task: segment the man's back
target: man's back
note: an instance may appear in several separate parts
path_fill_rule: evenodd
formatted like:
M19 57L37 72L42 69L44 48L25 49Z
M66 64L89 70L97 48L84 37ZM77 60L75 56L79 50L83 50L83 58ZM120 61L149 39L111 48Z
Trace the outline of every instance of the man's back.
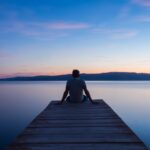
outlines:
M73 102L81 102L83 98L83 89L87 88L86 87L86 85L84 81L85 80L83 80L79 78L73 78L67 81L67 88L69 91L70 97L70 101Z
M70 97L71 98L67 98L68 103L69 101L72 102L82 102L86 100L82 98L85 98L83 97L87 98L85 96L83 96L83 89L85 93L88 99L94 104L94 103L90 95L89 91L88 91L85 83L84 80L80 79L79 76L80 78L80 74L79 70L73 70L72 72L72 76L73 78L72 79L67 81L66 89L65 90L61 101L60 104L62 104L65 100L68 94L69 91Z

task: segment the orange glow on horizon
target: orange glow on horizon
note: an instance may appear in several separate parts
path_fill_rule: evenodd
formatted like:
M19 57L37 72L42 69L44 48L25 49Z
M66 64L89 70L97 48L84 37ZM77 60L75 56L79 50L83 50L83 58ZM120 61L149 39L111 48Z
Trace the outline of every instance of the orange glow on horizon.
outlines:
M32 76L47 75L58 75L71 74L73 69L71 70L67 70L56 72L49 72L43 71L39 72L41 71L37 72L26 72L12 73L0 74L0 77L3 78L11 77L20 76ZM127 69L129 70L125 69L127 70L119 69L113 70L113 69L111 70L101 69L99 72L98 69L94 69L90 70L86 69L83 69L73 68L76 69L80 70L81 75L82 73L91 74L103 73L112 72L128 72L143 73L150 73L150 71L148 71L145 69L136 71L129 69L131 70Z

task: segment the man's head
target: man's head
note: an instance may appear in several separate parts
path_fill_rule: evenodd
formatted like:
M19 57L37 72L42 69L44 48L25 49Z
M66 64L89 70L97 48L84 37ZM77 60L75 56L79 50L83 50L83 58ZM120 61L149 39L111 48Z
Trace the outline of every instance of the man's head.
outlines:
M73 78L77 78L80 77L80 73L78 69L77 71L76 69L72 71L72 74Z

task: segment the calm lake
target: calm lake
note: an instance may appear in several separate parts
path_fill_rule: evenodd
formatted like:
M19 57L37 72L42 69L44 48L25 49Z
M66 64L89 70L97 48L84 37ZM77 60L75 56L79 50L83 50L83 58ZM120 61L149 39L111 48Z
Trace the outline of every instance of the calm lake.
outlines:
M47 106L50 101L55 100L60 100L62 96L65 86L66 82L62 81L36 82L0 82L0 149L4 149L18 134L22 132L22 131L32 120L34 118ZM87 81L87 86L90 92L93 99L104 99L113 109L140 138L147 146L150 150L150 81Z

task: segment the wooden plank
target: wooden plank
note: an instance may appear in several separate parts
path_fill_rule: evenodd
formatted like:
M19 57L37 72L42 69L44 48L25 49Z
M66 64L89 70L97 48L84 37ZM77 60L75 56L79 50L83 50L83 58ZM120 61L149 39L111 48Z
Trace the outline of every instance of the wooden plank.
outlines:
M17 145L12 146L9 148L7 149L9 150L13 150L11 149L16 150L145 150L147 149L140 144L142 143L99 143L101 144L96 143L94 144L22 144L15 146Z
M123 143L127 142L128 143L139 142L139 141L136 136L135 137L132 133L131 135L127 134L91 134L90 136L87 134L82 134L76 135L71 134L57 135L49 135L45 134L41 135L34 135L30 134L32 135L23 135L18 138L16 142L17 143L50 143L69 143L93 143L106 142L110 143L108 142L125 142Z
M129 150L145 150L147 149L144 144L131 130L118 116L103 100L99 100L99 105L93 105L89 102L77 104L70 104L66 103L62 105L56 105L56 101L51 102L45 109L45 110L40 113L22 133L15 139L13 143L9 145L7 150L50 150L56 150L60 149L67 150L88 150L111 149L118 150L122 149Z
M102 123L104 124L111 123L109 124L114 123L119 124L124 122L120 122L119 119L113 119L115 120L111 119L109 119L105 120L107 119L99 120L101 119L97 120L94 119L90 120L50 120L46 119L48 120L36 120L31 124L49 124L47 125L52 124L60 124L58 123L64 124L62 123L67 124L87 124L91 123L96 124L101 124Z
M41 115L45 116L44 115L54 116L53 115L57 116L58 115L64 115L65 113L65 116L68 112L68 116L71 115L88 115L103 114L114 114L109 110L102 110L104 111L100 110L94 111L95 110L91 111L93 110L89 111L90 110L83 111L73 110L69 110L71 111L66 111L52 112L48 111L41 114Z
M60 114L56 115L58 114L54 115L42 115L39 117L43 118L41 117L46 118L44 117L49 118L56 118L60 119L61 117L64 118L62 117L67 118L84 118L85 116L85 118L89 117L89 118L104 117L113 117L116 115L114 114L110 114L112 113L108 114L89 114L85 115L87 114L82 114L77 116L76 114L72 114L71 116L71 114L67 115L63 114Z
M106 133L130 133L130 130L122 128L109 127L105 128L107 127L100 127L102 128L98 127L93 128L89 127L82 127L78 128L74 127L70 127L69 129L67 128L63 128L59 127L61 128L28 128L21 134L59 134L57 133L63 134L68 132L74 134L74 133L78 134L76 133L82 134L86 132L91 133L91 132L94 133L101 133L99 134Z
M57 117L57 118L53 116L51 117L47 117L45 116L43 117L40 116L35 119L36 120L88 120L93 119L97 120L102 119L102 120L110 118L111 119L115 118L114 119L118 118L119 117L113 116L97 116L93 118L94 117L82 116L77 117L79 118L75 117L72 116L72 117L65 116L61 117Z
M117 124L113 123L105 125L104 123L102 124L91 123L85 124L87 123L82 124L78 123L79 124L75 123L76 124L68 123L62 123L58 124L33 124L28 127L33 128L37 128L37 127L41 128L46 127L44 128L53 127L58 127L56 128L60 127L58 128L63 127L77 127L75 128L79 127L77 128L82 127L125 127L124 124Z

